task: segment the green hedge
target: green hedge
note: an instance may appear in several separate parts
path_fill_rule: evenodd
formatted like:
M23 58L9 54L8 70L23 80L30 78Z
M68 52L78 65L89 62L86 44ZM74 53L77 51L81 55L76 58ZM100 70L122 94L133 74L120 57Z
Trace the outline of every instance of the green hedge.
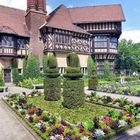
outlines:
M90 77L88 81L88 86L89 90L95 90L96 92L98 84L98 80L96 76L94 77Z
M63 95L64 97L63 106L69 108L75 108L80 107L84 104L85 100L84 85L84 81L82 79L78 80L73 80L65 79L64 82L64 88Z
M56 101L60 99L61 97L61 93L60 95L61 90L61 86L60 82L61 84L61 79L59 77L55 78L52 78L46 77L44 81L44 86L45 100L52 101Z

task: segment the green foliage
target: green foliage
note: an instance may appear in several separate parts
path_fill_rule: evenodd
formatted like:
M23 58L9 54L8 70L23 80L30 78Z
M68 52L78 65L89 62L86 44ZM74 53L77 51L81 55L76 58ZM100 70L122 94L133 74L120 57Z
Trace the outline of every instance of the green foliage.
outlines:
M96 64L94 62L93 58L90 56L89 55L88 62L88 78L89 76L88 83L88 88L91 90L96 90L98 85L98 81L97 72Z
M55 56L54 55L50 55L46 58L47 62L47 67L45 71L44 87L45 100L50 101L56 101L60 99L61 95L61 79L58 77L60 76L57 66L57 60Z
M67 56L67 66L72 67L79 67L79 58L77 54L75 53L69 53Z
M45 74L48 66L48 56L46 55L44 55L43 60L43 71Z
M53 55L49 55L47 61L48 66L50 69L54 69L57 68L57 60L55 56Z
M63 93L64 101L63 103L64 107L70 108L74 108L81 107L83 104L84 106L85 98L84 87L84 83L82 79L76 80L65 79L64 84L64 89Z
M104 63L104 69L103 67L104 74L105 79L106 78L110 76L110 68L109 63L110 62L106 61Z
M34 78L38 78L40 75L39 61L37 57L33 55L30 55L27 60L26 65L25 71L24 74L24 79L29 79L29 78L33 79Z
M60 91L61 93L61 86L60 82L61 84L61 79L59 78L52 78L46 77L44 81L44 86L45 100L50 101L56 101L60 100L61 96Z
M22 87L30 89L33 89L33 84L43 84L44 78L40 77L39 78L35 78L31 79L32 78L27 79L23 79L25 80L19 82L18 84L21 88Z
M140 73L140 54L139 56L140 52L140 44L138 43L136 43L136 44L131 41L131 40L128 41L124 39L120 41L118 48L119 54L117 55L116 62L116 70L119 72L123 70L130 71L128 70L135 71L139 71Z
M3 71L1 69L0 74L0 85L1 87L4 86L4 82Z
M95 70L95 64L93 59L91 55L89 55L87 64L88 76L90 77L92 74L94 68Z
M79 107L84 104L85 100L84 85L84 83L83 79L79 79L83 77L83 74L80 72L79 61L78 55L75 53L70 53L69 55L68 53L67 60L68 69L67 67L66 72L63 76L66 78L64 82L63 95L64 99L63 106L69 108L75 108Z
M12 76L13 82L14 84L18 84L18 83L20 79L18 68L17 61L15 58L12 63Z

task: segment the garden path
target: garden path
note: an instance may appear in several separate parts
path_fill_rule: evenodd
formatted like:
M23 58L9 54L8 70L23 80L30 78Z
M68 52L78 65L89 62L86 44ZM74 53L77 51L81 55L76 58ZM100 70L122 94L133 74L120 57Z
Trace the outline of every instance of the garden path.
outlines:
M6 108L5 107L0 99L0 140L35 140L35 139L22 125L9 110Z
M119 98L124 97L128 99L128 101L133 101L135 103L140 103L140 97L131 96L123 95L116 94L101 92L97 92L98 95L103 96L109 96L113 98ZM89 94L93 91L92 90L88 90L87 86L85 89L85 93L88 94Z
M137 126L129 130L124 133L120 134L121 135L114 137L116 138L110 139L113 140L140 140L140 125L138 126Z

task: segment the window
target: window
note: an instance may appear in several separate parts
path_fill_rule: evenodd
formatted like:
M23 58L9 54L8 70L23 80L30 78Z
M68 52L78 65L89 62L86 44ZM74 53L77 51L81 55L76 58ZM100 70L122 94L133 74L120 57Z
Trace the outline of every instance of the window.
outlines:
M25 48L25 44L26 44L24 39L17 39L17 48Z
M115 37L111 37L110 40L110 48L117 48L118 44L118 39Z
M14 42L12 37L10 36L2 36L2 39L1 44L4 46L13 47L14 46Z
M95 48L99 48L100 46L100 48L105 47L107 47L107 43L108 39L107 36L95 36L95 41L94 39L95 47Z
M69 45L70 43L70 36L66 35L61 34L63 35L58 34L56 35L55 36L55 42L58 44L65 44Z

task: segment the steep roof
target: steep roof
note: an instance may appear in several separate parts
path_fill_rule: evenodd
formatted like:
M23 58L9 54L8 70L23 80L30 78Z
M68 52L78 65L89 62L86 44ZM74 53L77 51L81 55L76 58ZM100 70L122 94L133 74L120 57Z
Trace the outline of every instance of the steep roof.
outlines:
M105 5L89 6L81 7L69 8L69 10L73 23L85 23L90 22L88 23L101 22L107 22L116 21L120 22L125 21L124 13L123 12L122 8L120 4L113 4L111 5Z
M17 9L9 7L3 6L0 5L0 32L4 33L8 33L15 34L21 36L29 37L29 33L25 22L25 16L26 12L22 10Z
M89 33L84 30L73 24L83 23L87 23L104 22L120 22L125 21L124 13L123 12L122 8L120 4L113 4L111 5L106 5L92 6L78 7L72 8L68 8L63 5L61 5L57 8L51 13L49 14L47 18L47 22L44 26L56 28L68 30L76 32L84 33L88 34Z
M68 9L63 5L60 5L57 9L52 12L47 19L47 23L46 26L49 27L57 28L71 31L82 33L89 34L89 33L73 24L72 21L71 16Z

